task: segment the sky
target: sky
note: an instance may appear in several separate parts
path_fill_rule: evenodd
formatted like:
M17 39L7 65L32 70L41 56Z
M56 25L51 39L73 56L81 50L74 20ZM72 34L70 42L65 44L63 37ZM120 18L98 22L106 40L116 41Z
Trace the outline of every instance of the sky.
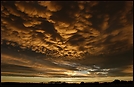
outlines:
M77 82L92 82L99 81L99 82L106 81L104 82L112 81L116 79L123 80L133 80L133 15L133 2L131 1L75 1L1 1L1 82L45 82L54 81Z

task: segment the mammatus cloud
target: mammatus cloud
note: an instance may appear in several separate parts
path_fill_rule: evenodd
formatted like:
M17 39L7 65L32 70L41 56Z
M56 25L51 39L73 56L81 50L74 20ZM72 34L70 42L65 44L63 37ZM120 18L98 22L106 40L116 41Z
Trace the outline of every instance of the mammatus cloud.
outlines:
M132 76L132 57L133 43L132 37L133 33L132 31L133 27L133 23L132 16L133 15L132 8L133 6L131 1L121 2L111 2L103 1L105 2L88 1L90 2L82 1L69 1L65 2L45 1L12 1L10 2L2 1L1 6L1 30L2 64L2 75L19 76L30 76L53 77L96 77L119 76ZM14 68L12 69L7 66L11 66Z

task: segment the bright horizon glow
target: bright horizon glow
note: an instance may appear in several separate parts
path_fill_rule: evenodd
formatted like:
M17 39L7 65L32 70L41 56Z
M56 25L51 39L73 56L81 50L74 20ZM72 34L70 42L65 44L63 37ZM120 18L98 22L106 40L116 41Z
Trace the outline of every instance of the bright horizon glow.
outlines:
M51 78L37 77L22 77L14 76L16 77L10 76L1 76L1 82L30 82L34 83L45 82L46 83L52 81L56 81L54 82L58 81L70 83L74 83L87 82L111 82L115 80L115 79L129 81L133 81L133 77L105 77L91 78L85 78L87 77L83 78Z

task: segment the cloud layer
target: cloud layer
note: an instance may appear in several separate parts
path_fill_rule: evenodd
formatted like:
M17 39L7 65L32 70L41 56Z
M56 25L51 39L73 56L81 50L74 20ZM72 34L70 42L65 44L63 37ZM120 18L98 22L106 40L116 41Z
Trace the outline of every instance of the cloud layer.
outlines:
M1 68L1 72L3 76L28 76L34 77L38 76L49 77L94 77L128 76L132 76L132 63L133 57L132 53L133 47L133 22L132 18L133 12L132 13L133 4L131 1L113 2L114 1L109 2L105 1L103 2L89 1L91 2L81 1L58 1L60 2L52 1L13 1L9 2L3 1L1 3L1 58L2 64Z

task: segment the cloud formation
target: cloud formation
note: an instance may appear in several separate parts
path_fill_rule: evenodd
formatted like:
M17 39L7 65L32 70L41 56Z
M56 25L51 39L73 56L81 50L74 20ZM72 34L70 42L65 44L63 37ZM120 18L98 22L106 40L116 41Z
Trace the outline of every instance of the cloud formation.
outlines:
M86 2L86 1L42 1L13 1L9 2L3 1L1 3L1 56L2 70L1 72L3 76L26 76L61 77L83 77L120 76L132 76L132 62L133 54L132 56L133 44L133 23L132 16L133 14L132 9L133 5L131 1L114 2L110 2L104 1L103 2L93 1Z

